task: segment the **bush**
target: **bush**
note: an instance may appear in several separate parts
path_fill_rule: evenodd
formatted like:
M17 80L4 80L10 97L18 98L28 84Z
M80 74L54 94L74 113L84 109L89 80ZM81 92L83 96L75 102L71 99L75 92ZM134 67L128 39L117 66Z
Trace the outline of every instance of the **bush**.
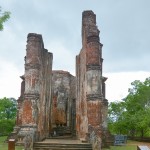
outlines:
M15 120L0 120L0 135L3 136L1 135L6 135L10 134L13 130L13 128L15 125Z

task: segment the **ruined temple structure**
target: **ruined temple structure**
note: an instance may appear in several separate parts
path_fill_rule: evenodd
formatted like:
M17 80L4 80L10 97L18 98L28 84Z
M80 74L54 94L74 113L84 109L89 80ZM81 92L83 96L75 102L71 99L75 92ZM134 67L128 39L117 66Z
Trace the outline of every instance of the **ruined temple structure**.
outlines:
M32 147L34 142L43 140L50 137L57 136L62 136L67 133L82 141L91 143L94 150L100 150L102 146L106 145L108 140L107 121L107 114L108 102L105 97L105 82L107 78L102 76L102 65L103 61L102 54L102 48L103 46L100 42L99 34L100 32L96 25L96 15L91 11L84 11L82 14L82 47L80 53L76 57L76 76L71 75L68 71L58 70L52 70L53 54L49 52L44 47L42 36L39 34L29 33L27 37L27 41L25 61L25 68L24 75L21 76L22 81L21 86L21 93L18 102L18 110L15 130L13 131L17 134L16 138L18 142L25 143L24 145L28 147Z
M78 138L81 138L85 140L87 139L91 142L92 142L94 146L101 148L100 147L103 143L104 139L106 142L107 130L107 114L108 102L105 98L105 82L107 78L102 76L102 65L103 61L102 54L102 46L103 46L100 42L99 34L100 32L97 27L96 24L96 15L91 11L84 11L82 15L82 48L80 52L76 57L76 83L77 87L76 96L76 129Z

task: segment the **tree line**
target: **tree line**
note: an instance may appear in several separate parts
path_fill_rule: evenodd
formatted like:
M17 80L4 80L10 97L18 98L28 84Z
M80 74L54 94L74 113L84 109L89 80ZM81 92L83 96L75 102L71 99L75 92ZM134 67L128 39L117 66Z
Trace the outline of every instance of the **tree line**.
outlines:
M16 117L17 107L17 103L16 99L12 98L8 98L4 97L5 98L0 99L0 135L7 135L11 132L13 131L13 127L15 126Z
M3 97L5 98L0 99L0 135L7 135L12 131L15 124L16 113L17 109L17 104L15 99L13 98L9 98ZM2 11L1 5L0 7L0 31L2 31L4 27L4 22L6 22L10 17L10 12L6 11Z
M120 101L111 102L109 105L108 112L108 127L112 134L125 134L130 136L133 137L137 136L142 138L145 136L150 136L150 77L148 78L146 78L144 82L138 81L140 80L135 80L135 81L131 83L131 88L129 88L129 92L127 96L123 99Z

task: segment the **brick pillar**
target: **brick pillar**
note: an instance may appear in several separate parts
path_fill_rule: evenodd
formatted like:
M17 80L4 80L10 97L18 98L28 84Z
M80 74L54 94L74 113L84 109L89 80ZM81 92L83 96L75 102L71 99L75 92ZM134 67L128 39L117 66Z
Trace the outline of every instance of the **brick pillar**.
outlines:
M25 72L23 76L20 76L23 80L21 84L21 92L20 96L18 100L18 109L16 125L18 126L19 130L19 132L17 129L17 138L27 146L29 144L26 144L25 140L30 139L30 145L33 145L34 140L35 141L39 141L49 136L49 131L51 128L51 123L50 119L51 111L50 113L51 99L51 90L52 66L53 54L49 52L44 47L44 45L42 37L40 34L33 33L29 33L27 39L26 53L25 60Z
M39 99L40 85L39 80L40 76L40 72L41 62L40 63L41 57L40 58L41 50L41 42L42 38L41 35L33 34L28 34L27 43L26 55L25 64L25 88L23 105L22 124L26 125L30 124L35 125L37 124L37 100Z
M102 49L103 45L100 42L99 34L100 32L97 27L96 22L96 15L91 11L84 11L82 14L82 48L79 54L76 58L76 66L77 86L77 91L76 98L77 96L76 105L76 113L77 129L77 133L79 138L86 138L87 136L90 138L96 138L96 142L92 144L94 145L96 144L99 148L101 147L102 135L104 135L103 132L103 128L107 128L107 124L106 120L107 114L107 101L105 98L105 85L104 80L107 79L102 76L102 65L103 61L102 54Z
M100 43L99 32L99 31L96 25L96 15L91 11L84 11L82 15L82 33L84 33L83 36L83 41L85 41L83 44L83 48L86 52L86 65L85 63L86 70L85 74L86 90L87 112L88 120L88 125L92 125L94 127L100 127L100 126L102 122L102 116L101 112L102 106L101 102L103 98L102 95L102 44Z
M27 44L26 54L25 67L25 94L39 94L40 90L39 81L40 70L39 72L41 65L41 60L42 46L43 43L41 42L42 40L42 36L37 34L32 34L32 33L28 35Z

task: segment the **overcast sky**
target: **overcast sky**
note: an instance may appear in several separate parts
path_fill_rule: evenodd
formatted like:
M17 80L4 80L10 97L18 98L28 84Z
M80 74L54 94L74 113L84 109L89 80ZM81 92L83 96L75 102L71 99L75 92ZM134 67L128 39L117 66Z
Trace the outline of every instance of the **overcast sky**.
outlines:
M70 0L0 0L0 5L4 11L11 11L11 18L4 25L4 30L0 34L0 98L4 97L13 97L18 98L20 94L20 85L21 79L18 77L24 74L24 58L26 50L27 33L35 33L42 34L44 42L44 47L53 53L54 60L53 63L53 69L68 70L70 73L75 74L75 56L80 52L81 46L81 24L82 12L85 10L93 10L96 15L97 21L97 25L100 31L100 40L103 45L103 56L104 60L103 65L103 75L108 77L106 93L106 98L110 101L119 100L125 97L131 82L138 79L143 81L145 78L150 76L150 68L149 64L150 56L150 0L74 0L76 1Z

